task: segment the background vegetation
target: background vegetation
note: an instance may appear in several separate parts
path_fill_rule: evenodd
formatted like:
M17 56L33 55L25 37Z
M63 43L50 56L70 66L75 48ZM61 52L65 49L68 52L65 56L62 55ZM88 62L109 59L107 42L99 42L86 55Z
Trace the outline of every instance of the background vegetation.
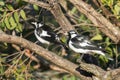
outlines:
M33 52L28 49L22 47L15 44L12 44L4 42L0 42L0 78L3 79L27 80L46 80L51 79L74 80L80 80L79 78L73 75L65 73L65 71L57 69L56 69L54 65L45 59L39 56ZM53 15L52 15L50 11L41 7L40 7L35 4L31 4L23 0L0 0L0 29L6 33L12 35L21 37L26 39L35 43L37 40L34 35L33 32L34 28L31 24L31 21L36 21L43 22L48 25L61 36L61 40L66 44L67 36L64 35L60 26ZM106 58L102 56L96 55L93 56L89 55L85 55L83 58L83 62L97 65L98 66L105 70L110 69L115 69L119 68L120 64L120 53L119 55L120 48L119 44L115 44L112 40L100 31L98 27L94 27L97 26L93 24L84 14L80 13L76 7L68 0L60 0L63 1L62 5L61 2L60 2L62 10L64 14L68 19L70 23L74 26L76 31L80 34L82 34L90 37L91 40L96 42L103 47L104 47L108 54L109 55L115 60L111 61L110 61ZM114 25L116 26L120 26L119 22L120 18L120 1L118 0L98 0L100 1L94 0L84 0L86 3L91 5L97 12L101 14L107 19ZM47 49L62 57L76 64L80 64L75 61L81 56L79 54L75 54L71 51L65 52L65 50L61 47L57 45L53 44L51 44ZM50 1L44 0L39 0L45 3L47 3ZM37 44L39 45L45 48L46 48L46 46L41 44ZM52 68L51 66L47 65L52 65Z

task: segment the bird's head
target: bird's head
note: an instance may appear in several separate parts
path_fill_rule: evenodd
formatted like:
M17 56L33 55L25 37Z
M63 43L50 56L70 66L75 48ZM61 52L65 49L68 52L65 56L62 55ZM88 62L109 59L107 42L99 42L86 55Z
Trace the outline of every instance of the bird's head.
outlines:
M43 26L43 24L39 22L31 22L31 24L32 24L36 27L34 28L39 28Z
M71 38L75 37L76 35L77 37L77 32L73 31L75 30L71 30L68 32L68 36Z

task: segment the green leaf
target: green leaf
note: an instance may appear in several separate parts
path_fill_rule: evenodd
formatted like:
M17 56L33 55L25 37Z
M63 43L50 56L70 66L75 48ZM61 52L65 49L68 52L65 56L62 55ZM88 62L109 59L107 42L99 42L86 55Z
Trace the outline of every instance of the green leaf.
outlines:
M37 12L39 9L39 7L37 5L33 5L33 7Z
M104 56L100 55L99 58L106 63L108 62L108 59Z
M107 52L112 53L112 49L109 47L107 47L106 50Z
M107 37L105 40L106 46L109 46L111 44L110 40L111 39Z
M60 40L64 43L68 42L67 41L66 36L62 35L60 38Z
M77 10L76 6L75 8L74 6L71 11L71 14L74 14Z
M15 10L14 9L13 6L8 4L8 5L5 6L11 11Z
M8 29L11 30L11 28L8 18L6 17L4 21L5 24Z
M3 22L1 22L0 25L1 28L5 28L5 23Z
M4 10L1 6L0 9L0 11L3 11Z
M18 25L14 22L16 21L12 18L14 17L10 17L9 21L11 25L11 29L13 29Z
M62 80L68 80L66 75L64 76L63 76Z
M92 37L91 41L92 40L102 40L103 39L101 35L99 34L95 35L97 36Z
M120 15L120 2L118 3L114 6L114 14L116 15Z
M4 20L6 17L7 12L5 10L2 16Z
M117 57L119 55L118 52L119 51L115 48L113 48L113 50Z
M20 13L21 17L25 20L27 19L26 16L25 12L23 11L25 10L21 10Z
M15 12L14 15L15 20L18 24L19 22L19 17L18 12Z
M109 0L108 2L108 6L112 6L113 4L113 0Z
M18 23L18 25L15 30L18 32L22 32L22 24Z
M71 79L72 80L76 80L76 77L75 76L71 76L70 80Z
M2 1L0 1L0 6L4 6L6 4Z

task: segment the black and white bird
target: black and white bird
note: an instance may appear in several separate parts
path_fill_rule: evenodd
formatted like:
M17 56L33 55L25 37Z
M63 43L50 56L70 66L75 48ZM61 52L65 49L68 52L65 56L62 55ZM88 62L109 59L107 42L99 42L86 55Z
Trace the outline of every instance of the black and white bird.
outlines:
M72 30L68 32L68 38L69 36L67 43L70 49L77 53L81 53L85 54L96 53L101 55L106 56L105 52L104 51L101 47L99 47L91 42L88 38L88 37L81 35L77 34L74 30ZM107 56L108 59L112 60L112 58L110 58Z
M61 41L59 36L47 25L43 24L39 22L33 22L31 23L35 26L34 33L39 42L43 43L41 44L45 44L50 45L48 44L52 43L62 46L64 48L66 49L64 50L68 50L67 46L62 42Z
M32 22L32 23L35 27L34 33L36 37L38 40L39 41L43 44L48 44L49 45L51 43L57 43L59 40L59 38L57 34L53 31L52 30L48 25L43 24L39 22Z

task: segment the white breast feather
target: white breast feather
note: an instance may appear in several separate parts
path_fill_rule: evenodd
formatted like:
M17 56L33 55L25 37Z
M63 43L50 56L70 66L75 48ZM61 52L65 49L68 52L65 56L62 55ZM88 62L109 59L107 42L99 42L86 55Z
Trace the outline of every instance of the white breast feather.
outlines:
M43 31L41 35L38 36L36 33L36 29L34 32L34 33L37 39L42 43L46 44L50 44L51 43L41 38L40 36L46 35L47 33ZM49 34L48 36L50 36Z

